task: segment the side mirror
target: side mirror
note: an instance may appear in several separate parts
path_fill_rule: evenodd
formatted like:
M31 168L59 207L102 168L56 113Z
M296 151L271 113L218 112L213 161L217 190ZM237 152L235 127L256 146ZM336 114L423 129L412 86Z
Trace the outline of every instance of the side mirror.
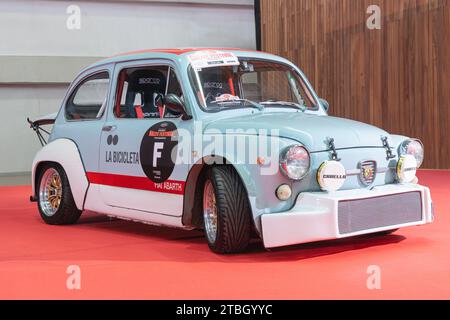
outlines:
M329 109L329 104L327 100L321 98L319 99L320 103L326 112L328 113Z
M180 97L174 94L167 94L164 98L164 105L171 111L182 115L182 120L188 120L192 119L192 116L188 115L186 112L185 106L183 101L182 101Z

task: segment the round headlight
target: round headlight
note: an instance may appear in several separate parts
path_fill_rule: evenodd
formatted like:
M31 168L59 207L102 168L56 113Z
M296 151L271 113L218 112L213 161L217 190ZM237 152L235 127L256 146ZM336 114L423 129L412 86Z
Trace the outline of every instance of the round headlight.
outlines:
M284 175L291 179L296 180L300 180L306 176L309 171L310 167L310 156L308 152L304 147L299 145L295 145L288 148L281 154L280 162L280 166L282 171Z
M420 140L411 140L413 139L404 141L400 147L400 156L404 156L409 155L413 156L416 160L417 164L417 168L418 168L422 165L424 157L424 150L423 145Z

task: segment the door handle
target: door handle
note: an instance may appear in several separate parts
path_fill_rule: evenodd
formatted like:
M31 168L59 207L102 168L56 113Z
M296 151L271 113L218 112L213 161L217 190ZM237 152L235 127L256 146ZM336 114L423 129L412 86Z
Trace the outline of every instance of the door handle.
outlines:
M114 125L107 125L103 127L102 130L102 131L109 132L113 131L118 127Z

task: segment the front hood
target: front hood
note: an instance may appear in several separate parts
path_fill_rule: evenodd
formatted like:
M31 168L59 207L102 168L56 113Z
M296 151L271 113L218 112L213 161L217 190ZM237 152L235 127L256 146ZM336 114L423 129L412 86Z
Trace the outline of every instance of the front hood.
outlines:
M316 152L328 150L328 146L327 142L329 138L333 138L336 149L360 147L384 147L381 138L385 136L390 138L389 134L385 131L376 127L356 121L340 118L328 116L320 116L302 113L297 113L277 112L275 113L267 112L256 114L236 117L217 120L210 123L205 127L205 133L207 134L209 130L219 131L225 133L230 130L242 130L246 131L250 129L261 130L268 130L269 135L273 129L278 130L280 137L289 138L297 141L301 143L311 152Z

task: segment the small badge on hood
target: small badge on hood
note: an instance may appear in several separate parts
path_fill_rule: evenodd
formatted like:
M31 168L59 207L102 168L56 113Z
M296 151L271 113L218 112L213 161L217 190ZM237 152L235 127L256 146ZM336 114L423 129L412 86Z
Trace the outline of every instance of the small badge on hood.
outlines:
M369 186L375 181L377 170L377 165L376 161L370 160L360 162L359 166L360 168L360 180L365 186Z

